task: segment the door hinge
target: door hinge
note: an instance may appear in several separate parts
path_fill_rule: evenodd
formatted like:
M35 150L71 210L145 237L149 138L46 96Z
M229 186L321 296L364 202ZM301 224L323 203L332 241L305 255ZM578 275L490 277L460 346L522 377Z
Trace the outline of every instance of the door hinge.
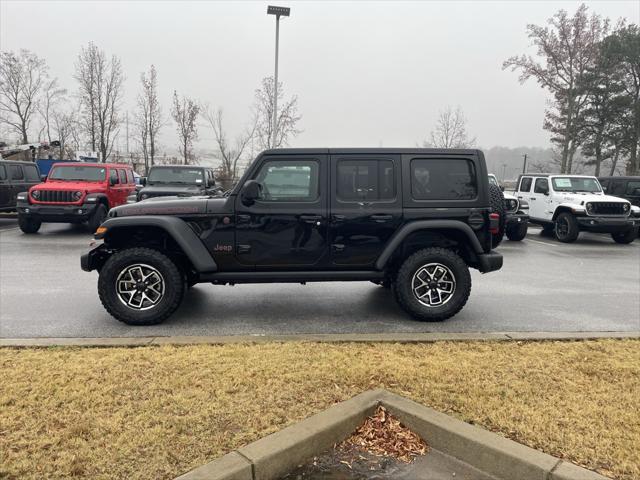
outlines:
M335 253L339 253L344 251L345 247L345 245L343 244L332 244L332 251Z

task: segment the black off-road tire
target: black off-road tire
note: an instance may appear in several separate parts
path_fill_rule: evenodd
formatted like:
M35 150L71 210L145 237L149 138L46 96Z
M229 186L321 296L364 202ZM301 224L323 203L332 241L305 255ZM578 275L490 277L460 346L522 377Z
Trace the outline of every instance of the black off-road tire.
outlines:
M638 236L638 228L634 227L626 231L627 232L613 233L611 235L612 239L617 243L622 244L629 244L633 242Z
M492 235L492 248L496 248L502 242L505 232L505 226L506 214L504 204L504 196L501 190L497 185L489 184L490 201L491 213L499 213L499 224L498 233Z
M184 275L172 260L161 252L153 249L136 247L123 250L114 254L109 258L100 271L98 285L98 291L100 299L104 307L113 317L126 324L139 326L159 324L169 317L179 306L185 293L185 286ZM119 297L116 288L116 283L119 275L129 267L138 264L147 265L157 270L161 275L164 281L164 294L156 305L146 310L138 310L126 305Z
M542 227L540 234L542 236L547 237L551 237L555 236L554 230L555 228L555 224L553 223L545 223Z
M559 214L555 221L554 232L557 240L564 243L572 243L577 239L580 232L579 225L575 217L570 213L564 212Z
M87 224L90 231L94 233L102 223L106 220L108 211L106 206L101 203L96 208L90 217Z
M41 226L42 222L33 218L26 216L22 215L18 215L18 224L20 229L26 234L33 234L38 232Z
M520 241L524 239L527 235L528 227L527 222L523 222L518 224L507 226L505 234L510 241Z
M462 258L452 251L447 249L434 247L420 250L408 257L403 263L398 272L393 285L393 293L400 306L415 319L422 321L440 321L448 319L458 313L467 302L471 289L471 278L468 267ZM427 306L420 302L413 289L414 275L419 272L422 267L433 263L443 265L448 268L455 281L455 288L449 300L441 306Z

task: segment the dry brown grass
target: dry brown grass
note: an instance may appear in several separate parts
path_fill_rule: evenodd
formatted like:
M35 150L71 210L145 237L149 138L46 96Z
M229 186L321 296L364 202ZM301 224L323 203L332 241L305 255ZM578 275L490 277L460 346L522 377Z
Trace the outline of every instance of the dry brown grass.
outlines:
M640 479L640 412L640 340L578 342L389 344L332 344L298 343L246 345L126 348L0 349L0 478L170 478L370 388L382 387L464 420L485 427L523 443L619 479Z

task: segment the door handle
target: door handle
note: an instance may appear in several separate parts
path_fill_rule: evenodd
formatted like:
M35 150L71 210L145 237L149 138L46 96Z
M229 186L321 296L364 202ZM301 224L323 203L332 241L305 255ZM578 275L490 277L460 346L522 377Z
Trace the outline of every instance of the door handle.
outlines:
M238 216L237 214L237 222L240 223L248 223L250 220L250 215L243 214L239 214Z
M300 215L299 219L305 223L314 224L319 224L322 219L322 215Z
M371 219L378 223L383 223L388 221L392 219L393 217L392 215L388 214L374 214L370 216Z
M532 201L535 201L536 199L536 197L530 197L531 202Z
M331 220L336 223L341 222L343 222L346 218L346 216L344 215L335 214L331 216Z

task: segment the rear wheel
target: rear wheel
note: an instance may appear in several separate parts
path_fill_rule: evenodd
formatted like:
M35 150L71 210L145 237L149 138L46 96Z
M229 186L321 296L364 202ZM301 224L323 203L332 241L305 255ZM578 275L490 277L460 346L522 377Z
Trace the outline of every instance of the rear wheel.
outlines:
M579 232L579 226L577 221L573 215L567 212L563 212L558 215L555 222L555 226L554 230L556 238L561 242L566 243L572 243L578 238Z
M41 226L41 221L22 215L18 215L18 223L19 227L24 233L29 234L37 233Z
M632 228L626 231L627 232L613 233L611 235L612 239L617 243L624 244L628 244L634 241L638 234L638 227Z
M109 258L100 271L98 289L101 301L106 310L117 319L129 325L151 325L160 323L170 316L178 307L184 295L185 289L184 275L170 258L156 250L145 248L130 248L116 253Z
M497 213L499 216L499 224L497 233L492 234L492 248L496 248L502 241L505 233L505 226L506 214L504 204L504 197L502 192L497 185L489 184L490 204L492 213Z
M523 240L526 236L528 230L528 226L526 222L524 222L517 224L513 225L506 228L506 235L509 240L514 241L519 241Z
M460 311L468 300L471 288L471 277L467 266L460 256L449 250L441 248L428 248L419 251L407 258L402 265L395 280L393 287L394 294L401 307L416 319L424 321L441 321L451 317Z

